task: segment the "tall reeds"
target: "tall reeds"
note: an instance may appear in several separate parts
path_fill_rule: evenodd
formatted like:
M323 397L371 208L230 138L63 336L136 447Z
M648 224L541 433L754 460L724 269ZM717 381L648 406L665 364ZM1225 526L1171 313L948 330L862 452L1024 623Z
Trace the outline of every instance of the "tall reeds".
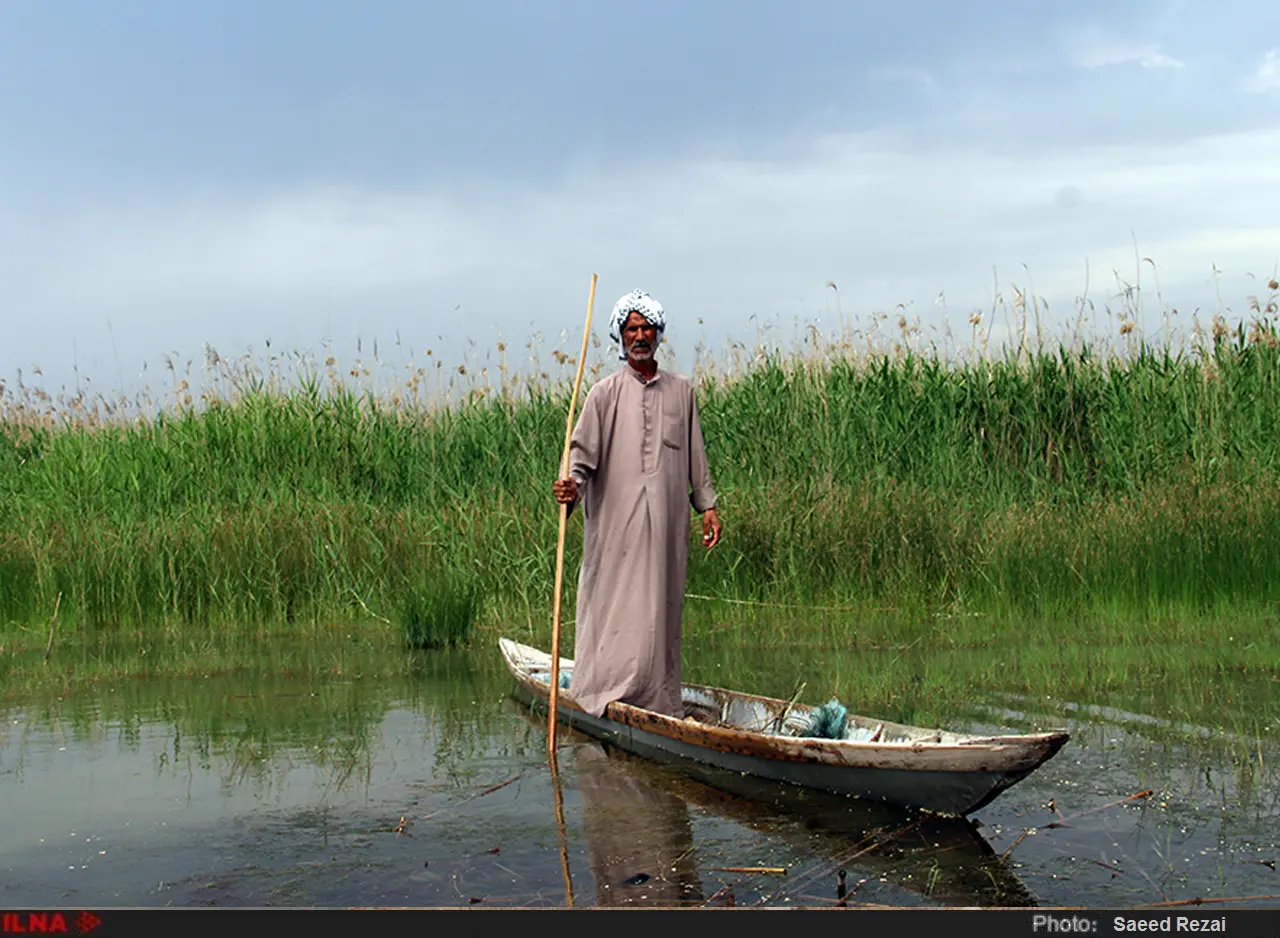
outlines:
M1216 327L1192 348L1123 344L1100 351L1084 343L953 356L903 343L868 349L841 340L811 341L790 353L761 348L745 364L698 371L699 405L728 533L724 545L692 559L690 591L724 597L865 603L925 609L977 608L1014 615L1072 614L1097 607L1142 616L1211 610L1216 604L1280 601L1280 342L1266 315L1250 326ZM147 628L220 629L400 616L411 642L450 642L466 636L460 627L429 634L424 623L482 618L539 631L547 624L557 523L549 486L556 469L567 389L553 378L480 380L431 398L420 394L426 369L374 393L354 367L349 378L302 363L294 376L219 360L198 397L182 377L167 402L52 401L30 390L0 390L0 632L47 620L61 593L60 634ZM576 568L577 538L570 537L569 570Z
M424 574L411 583L403 601L401 612L401 624L408 644L414 648L432 649L461 644L469 638L478 612L479 585L475 578L453 572L444 574Z

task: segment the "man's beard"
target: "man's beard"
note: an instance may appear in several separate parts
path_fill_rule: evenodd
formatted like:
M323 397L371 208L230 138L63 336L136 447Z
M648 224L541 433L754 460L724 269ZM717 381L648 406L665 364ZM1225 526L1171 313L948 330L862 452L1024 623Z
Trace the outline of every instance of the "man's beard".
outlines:
M638 341L628 348L628 359L632 361L648 361L653 359L654 355L654 348Z

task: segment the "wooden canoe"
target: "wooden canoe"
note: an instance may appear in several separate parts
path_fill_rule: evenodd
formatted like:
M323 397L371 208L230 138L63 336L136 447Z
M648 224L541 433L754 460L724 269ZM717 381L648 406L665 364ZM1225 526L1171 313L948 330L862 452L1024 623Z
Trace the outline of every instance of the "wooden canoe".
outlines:
M1067 730L1021 735L972 735L905 725L849 713L844 740L804 736L815 707L707 686L685 684L683 690L686 717L681 719L614 701L600 718L583 711L564 690L559 694L559 719L584 733L643 757L708 765L745 775L960 817L977 810L1051 758L1070 739ZM550 655L502 637L499 641L502 654L526 702L545 712L549 699ZM561 657L561 675L572 673L573 661Z

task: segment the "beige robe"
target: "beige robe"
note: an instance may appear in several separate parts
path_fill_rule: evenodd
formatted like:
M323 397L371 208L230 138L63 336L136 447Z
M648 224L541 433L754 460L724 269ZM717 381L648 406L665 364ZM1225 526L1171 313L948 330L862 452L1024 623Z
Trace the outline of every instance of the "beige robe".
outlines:
M570 476L577 480L584 517L583 561L579 577L575 635L575 664L568 695L589 713L599 716L615 699L662 713L681 717L681 622L690 537L689 504L700 513L716 505L691 381L680 375L660 371L648 382L628 364L618 371L596 384L587 396L571 441Z

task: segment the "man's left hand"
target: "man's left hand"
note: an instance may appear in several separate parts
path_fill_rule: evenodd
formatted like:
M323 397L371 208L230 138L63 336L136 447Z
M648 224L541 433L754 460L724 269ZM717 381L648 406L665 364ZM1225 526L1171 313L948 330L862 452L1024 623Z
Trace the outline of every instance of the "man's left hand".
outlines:
M703 543L709 549L717 545L721 541L722 527L715 509L711 508L702 513L703 535Z

